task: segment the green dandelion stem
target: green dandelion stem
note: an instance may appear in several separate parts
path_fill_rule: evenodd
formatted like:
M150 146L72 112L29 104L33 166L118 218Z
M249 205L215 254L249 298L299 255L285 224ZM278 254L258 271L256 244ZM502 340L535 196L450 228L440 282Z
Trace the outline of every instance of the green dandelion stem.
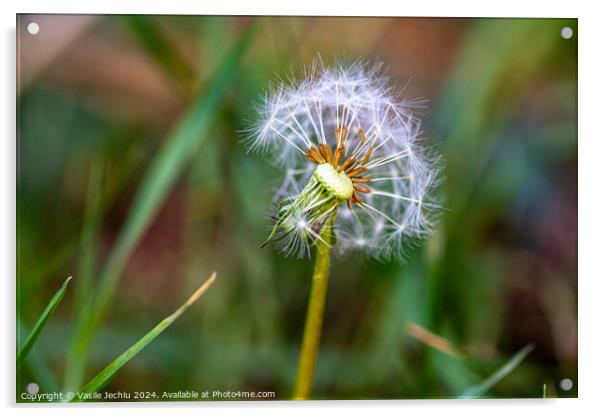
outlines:
M297 374L294 396L294 400L304 400L309 398L313 382L322 326L328 282L330 262L330 246L332 238L332 218L329 223L324 226L320 235L323 241L317 244L317 252L308 307Z

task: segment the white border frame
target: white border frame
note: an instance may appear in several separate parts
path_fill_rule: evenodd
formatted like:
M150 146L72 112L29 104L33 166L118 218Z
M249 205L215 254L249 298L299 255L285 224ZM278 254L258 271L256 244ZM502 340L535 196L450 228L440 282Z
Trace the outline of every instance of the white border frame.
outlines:
M597 398L601 393L601 332L599 328L602 302L598 299L602 294L602 269L599 263L602 231L602 217L600 213L600 160L602 139L597 121L599 114L601 61L600 57L601 21L593 1L548 1L540 3L512 0L496 3L458 0L443 2L428 1L395 3L390 0L370 0L365 2L309 0L296 2L276 1L221 0L213 2L193 2L189 0L150 0L127 3L122 0L106 0L86 3L73 0L53 0L50 4L41 0L22 0L15 4L1 3L3 31L1 78L6 95L2 101L1 119L7 130L0 164L2 195L0 226L2 233L0 256L4 272L4 311L2 325L5 342L1 343L3 374L0 379L1 405L9 410L7 414L30 412L36 408L50 415L81 414L83 409L88 415L104 415L109 411L115 415L130 414L135 411L149 416L171 414L231 414L242 411L251 415L282 414L330 413L334 410L354 415L375 407L384 414L410 413L417 411L428 414L465 415L504 415L521 410L534 414L565 415L569 412L584 412L591 408L601 408ZM473 401L447 400L425 401L333 401L315 402L199 403L51 405L15 405L14 347L15 339L15 180L16 176L15 117L15 31L16 13L108 13L282 15L409 16L471 17L579 17L578 33L579 51L579 124L579 168L579 227L579 399L525 400L485 400Z

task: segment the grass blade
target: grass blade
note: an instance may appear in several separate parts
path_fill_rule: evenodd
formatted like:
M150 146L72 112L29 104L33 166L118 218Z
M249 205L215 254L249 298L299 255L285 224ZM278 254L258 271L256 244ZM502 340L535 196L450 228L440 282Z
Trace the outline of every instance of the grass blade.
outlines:
M464 358L465 354L448 340L440 336L413 322L408 322L406 325L406 333L426 345L448 355L459 359Z
M109 306L117 285L118 280L127 260L167 195L173 184L205 137L218 110L220 101L238 70L241 61L251 41L254 26L250 25L237 41L222 62L213 81L196 101L170 136L156 158L152 162L143 178L124 226L101 274L94 298L90 299L80 315L81 319L77 324L73 351L77 352L69 357L67 374L71 374L71 379L66 381L66 389L74 391L79 388L83 375L88 349L95 331Z
M194 71L180 55L177 50L162 34L160 28L156 25L151 16L137 15L123 16L136 37L146 51L169 76L181 92L187 93L192 85L194 78Z
M166 329L193 304L206 292L216 279L216 271L209 278L209 279L202 284L186 302L173 313L162 321L125 352L118 357L99 373L87 384L82 389L71 401L76 402L85 401L87 396L97 392L107 385L120 369L139 353L144 348Z
M60 391L60 386L52 370L47 363L45 354L42 353L40 348L36 349L31 349L27 356L27 360L23 361L22 366L24 368L17 369L16 375L17 383L17 389L20 389L23 385L21 381L22 377L23 371L28 371L33 380L39 385L42 391ZM17 320L17 329L18 333L22 333L29 332L29 328L18 319Z
M88 181L86 202L80 240L78 267L78 279L74 289L72 315L77 323L86 302L89 298L93 287L93 280L97 265L97 246L100 229L104 196L103 183L104 169L99 161L92 161ZM65 380L74 380L78 375L78 369L69 358L67 358ZM75 342L69 345L68 357L78 356Z
M101 211L103 196L103 168L99 162L93 162L90 169L84 215L80 240L80 253L77 274L78 278L75 283L73 299L73 310L75 317L80 311L82 306L88 297L92 286L92 280L97 263L96 258L97 243L101 216Z
M469 387L462 396L462 398L477 398L481 396L485 393L492 387L514 370L534 348L534 344L528 344L519 351L505 364L492 375L482 382L474 386Z
M19 369L23 361L27 356L48 320L53 313L64 296L69 282L73 278L70 276L65 281L59 290L54 295L37 321L30 334L17 353L16 364L17 369Z

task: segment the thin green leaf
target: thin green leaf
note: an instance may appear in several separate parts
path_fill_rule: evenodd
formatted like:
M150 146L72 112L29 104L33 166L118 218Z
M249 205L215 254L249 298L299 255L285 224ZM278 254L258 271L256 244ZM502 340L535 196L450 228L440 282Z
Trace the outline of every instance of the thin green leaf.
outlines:
M467 389L462 396L464 398L477 398L481 396L515 369L534 348L534 344L528 344L519 351L505 364L492 375L482 382Z
M97 265L97 244L100 228L102 214L103 196L103 172L104 170L99 162L94 161L91 165L88 182L86 203L80 240L80 252L78 266L78 279L74 288L73 303L73 315L77 322L86 302L89 298L93 285L93 279ZM65 381L69 385L79 377L80 371L76 362L68 358L65 373ZM77 345L73 342L69 347L67 357L77 357L78 356Z
M124 226L101 274L94 298L89 300L81 314L76 329L73 350L78 353L70 356L68 366L75 366L76 370L69 370L74 377L66 383L66 390L76 390L80 385L85 365L88 349L96 329L101 322L115 292L119 277L129 257L168 194L171 187L205 138L218 111L221 99L240 67L241 60L251 41L254 27L252 23L241 36L226 56L218 69L213 81L196 101L167 140L157 156L152 162L143 178Z
M23 361L23 368L17 370L17 386L22 386L21 378L25 368L30 377L40 386L41 390L48 391L60 391L60 386L52 370L46 361L46 357L44 353L42 353L41 348L37 348L31 350L27 356L27 360ZM29 328L18 319L17 320L17 329L18 333L24 333L29 331Z
M17 353L16 364L17 369L19 369L23 361L27 356L48 320L53 313L64 296L69 282L73 278L70 276L65 281L59 290L54 295L34 326L30 334Z
M96 245L99 231L103 193L102 187L103 177L103 168L99 162L94 161L91 166L88 180L86 201L80 241L80 253L78 265L77 281L75 282L73 308L74 314L77 315L80 311L82 306L89 295L92 284L92 280L96 266Z
M542 398L547 398L547 386L544 382L543 387L543 391Z
M216 272L214 272L204 284L198 288L190 298L172 314L163 320L131 347L112 362L98 374L87 384L80 390L71 401L74 402L86 401L90 395L99 391L108 384L120 369L132 359L144 348L166 329L206 292L216 279Z
M130 15L124 17L139 42L150 56L167 74L174 82L179 89L188 95L194 76L193 70L180 55L175 47L162 34L160 28L156 25L151 16L135 15Z

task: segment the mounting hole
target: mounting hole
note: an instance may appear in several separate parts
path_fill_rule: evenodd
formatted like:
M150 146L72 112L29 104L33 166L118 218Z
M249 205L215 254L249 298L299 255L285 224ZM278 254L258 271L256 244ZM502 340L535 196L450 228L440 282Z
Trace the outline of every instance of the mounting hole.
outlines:
M27 25L27 32L32 35L34 35L38 34L40 29L39 25L36 22L32 22Z
M573 387L573 382L572 380L568 378L565 378L561 380L559 384L561 389L565 391L570 391Z
M573 37L573 30L572 28L567 26L562 28L560 33L562 38L567 39L569 39Z
M26 386L26 390L28 394L34 395L38 393L39 391L39 385L36 383L30 383Z

